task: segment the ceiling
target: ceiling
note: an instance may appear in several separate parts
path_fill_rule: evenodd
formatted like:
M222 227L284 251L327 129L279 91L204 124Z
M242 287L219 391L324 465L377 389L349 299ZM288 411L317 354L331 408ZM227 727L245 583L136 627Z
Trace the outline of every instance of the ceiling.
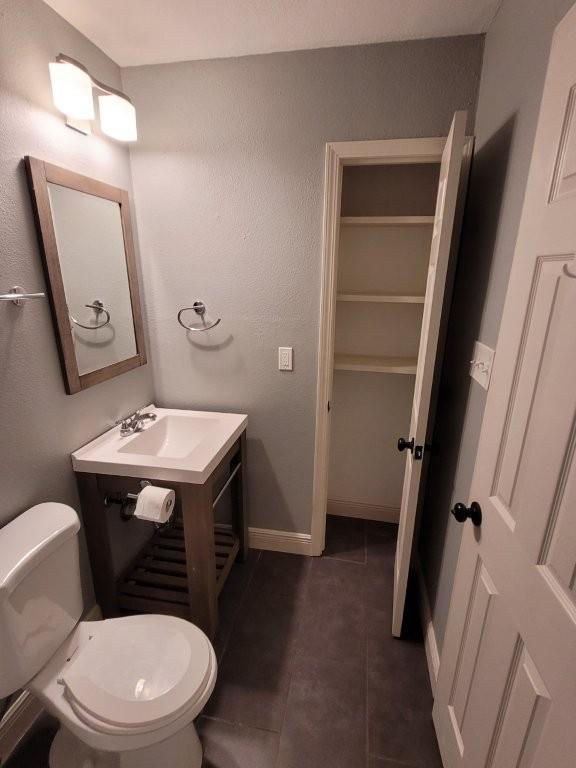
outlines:
M282 51L477 33L486 32L502 0L44 0L55 10L120 65L126 66L210 58L217 58Z

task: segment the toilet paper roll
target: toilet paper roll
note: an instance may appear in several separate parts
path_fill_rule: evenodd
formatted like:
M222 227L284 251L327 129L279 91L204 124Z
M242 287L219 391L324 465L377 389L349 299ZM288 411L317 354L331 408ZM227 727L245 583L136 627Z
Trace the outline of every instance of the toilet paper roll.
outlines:
M173 490L150 485L144 487L138 495L134 512L134 516L140 519L160 524L165 523L170 519L174 508L175 500L175 493Z

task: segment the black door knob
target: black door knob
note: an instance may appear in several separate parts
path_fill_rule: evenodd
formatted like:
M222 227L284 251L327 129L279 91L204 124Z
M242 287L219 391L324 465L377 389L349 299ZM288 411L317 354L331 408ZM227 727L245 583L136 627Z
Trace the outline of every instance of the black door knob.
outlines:
M480 526L482 521L482 513L480 505L476 502L474 500L469 507L460 502L455 504L455 505L451 512L457 521L461 523L465 522L469 518L475 526Z
M402 437L398 439L397 448L401 452L407 449L412 452L414 448L414 437L409 440Z

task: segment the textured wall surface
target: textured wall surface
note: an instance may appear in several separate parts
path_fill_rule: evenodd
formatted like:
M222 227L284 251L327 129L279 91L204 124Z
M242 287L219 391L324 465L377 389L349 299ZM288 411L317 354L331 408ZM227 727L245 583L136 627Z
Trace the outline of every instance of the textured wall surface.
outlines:
M138 108L139 142L130 150L156 394L159 404L177 407L234 410L249 413L250 521L253 526L304 532L310 529L313 462L324 160L325 141L446 135L455 109L467 109L474 114L482 51L482 36L422 41L123 69L123 83ZM213 316L222 316L222 324L212 332L188 336L176 323L177 309L202 298ZM295 370L291 374L277 371L277 346L295 346Z
M476 148L451 315L434 443L419 547L430 599L437 640L442 644L448 612L462 529L448 513L455 502L468 500L486 396L486 392L468 376L469 362L475 338L494 348L496 343L521 211L551 40L555 26L575 0L505 0L486 37L475 130Z
M45 288L22 157L29 154L130 190L129 158L127 150L119 144L95 135L87 137L68 129L52 104L48 64L60 51L80 60L101 80L119 87L121 75L117 66L40 0L0 0L0 206L2 222L0 290L18 284L33 292ZM70 452L105 430L121 414L152 399L151 377L147 366L73 396L66 396L47 301L37 300L20 309L3 302L0 309L0 525L35 503L50 500L65 502L79 508L75 481L70 462ZM89 571L84 557L84 587L88 599L91 594Z

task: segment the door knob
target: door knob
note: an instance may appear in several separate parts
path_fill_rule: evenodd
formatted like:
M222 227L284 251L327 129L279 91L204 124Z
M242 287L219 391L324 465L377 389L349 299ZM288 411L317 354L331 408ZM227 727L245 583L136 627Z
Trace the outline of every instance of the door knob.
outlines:
M409 440L402 437L401 436L398 440L397 446L399 451L402 452L406 449L412 452L414 448L414 437Z
M475 526L480 526L482 521L482 513L480 505L474 500L468 508L463 502L456 503L451 512L457 521L461 523L466 521L469 518Z

